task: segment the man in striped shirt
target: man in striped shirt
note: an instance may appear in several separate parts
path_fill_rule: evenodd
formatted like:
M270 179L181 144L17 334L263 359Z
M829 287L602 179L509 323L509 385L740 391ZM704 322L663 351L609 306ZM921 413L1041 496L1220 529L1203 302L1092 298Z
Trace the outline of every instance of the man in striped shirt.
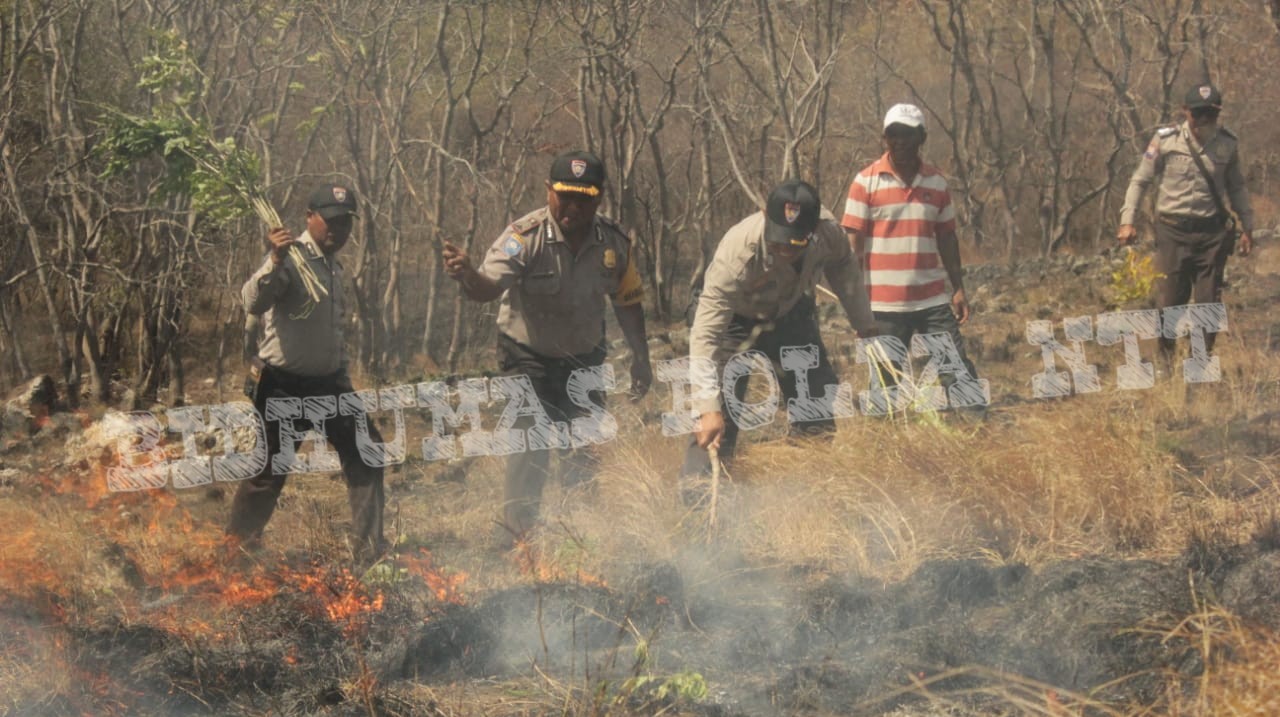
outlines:
M959 327L968 321L970 309L964 290L954 211L945 179L938 169L922 161L920 150L926 138L924 113L912 104L896 104L886 114L882 128L886 153L858 174L850 186L842 224L858 257L862 260L872 311L884 334L896 337L909 349L913 335L948 333L970 379L977 379L974 367L965 354ZM896 384L892 373L884 379L887 386ZM959 377L953 374L942 376L945 384Z

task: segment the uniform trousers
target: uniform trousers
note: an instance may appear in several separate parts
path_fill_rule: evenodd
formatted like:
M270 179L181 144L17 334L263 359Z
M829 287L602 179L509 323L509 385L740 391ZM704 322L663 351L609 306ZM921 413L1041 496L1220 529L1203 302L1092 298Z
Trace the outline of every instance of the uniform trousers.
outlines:
M1220 301L1227 261L1234 249L1235 231L1228 231L1224 222L1210 222L1217 225L1205 231L1203 227L1173 224L1171 218L1161 217L1155 224L1155 258L1156 270L1165 276L1158 280L1157 289L1158 308L1184 305L1194 296L1196 303L1216 303ZM1176 346L1176 338L1159 337L1159 350L1167 361L1171 358ZM1212 350L1216 333L1206 334L1206 348Z
M272 461L281 448L279 420L265 422L267 398L301 398L323 396L338 396L353 390L345 369L329 376L313 377L296 375L268 365L263 368L254 396L254 405L265 423L268 454L266 467L257 475L242 482L235 495L226 532L248 544L260 542L264 528L272 515L286 480L286 474L273 474ZM356 416L339 415L323 421L323 433L338 455L348 488L348 500L352 516L351 534L357 557L376 557L386 548L383 537L384 491L383 468L367 465L359 454L356 436ZM376 427L368 421L369 440L380 443L382 439ZM300 434L312 427L309 420L298 419L293 422Z
M734 316L721 343L736 346L735 353L752 349L765 353L775 368L784 407L789 399L797 397L795 372L779 371L781 347L815 345L819 353L818 366L808 372L810 394L822 396L826 386L839 383L819 331L813 297L805 294L796 305L785 314L774 320L758 320L738 315ZM690 436L680 476L686 478L711 473L709 452L699 447L695 436ZM731 412L726 410L722 395L720 409L726 426L717 453L726 464L732 461L740 431ZM834 418L790 423L791 435L820 435L835 432ZM735 384L734 391L739 401L746 396L749 381L742 379ZM696 315L697 295L687 316Z
M554 449L560 454L557 472L563 486L572 487L593 479L599 456L590 446L581 448L526 450L511 454L508 459L504 489L503 522L498 529L498 542L509 544L522 536L536 524L540 510L540 500L546 480L551 473L551 454ZM547 357L503 334L499 334L497 349L500 370L506 375L524 375L528 377L543 409L552 422L570 423L573 419L587 415L589 410L572 403L566 387L571 374L576 369L596 367L604 363L606 352L603 345L586 354L563 357ZM604 405L605 395L600 391L590 391L587 396L597 405ZM518 419L515 428L524 430L533 425L533 417L525 416Z

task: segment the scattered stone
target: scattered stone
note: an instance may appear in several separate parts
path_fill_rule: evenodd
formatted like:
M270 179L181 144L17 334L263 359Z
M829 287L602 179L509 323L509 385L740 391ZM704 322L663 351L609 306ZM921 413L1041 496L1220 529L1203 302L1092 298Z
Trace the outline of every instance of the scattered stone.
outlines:
M47 375L41 375L16 388L5 398L3 407L0 411L0 432L8 436L25 435L37 433L57 407L57 391L53 379Z
M17 407L21 410L35 416L46 416L54 412L57 402L58 395L54 380L49 375L40 375L15 389L6 399L6 404Z
M74 413L55 413L48 417L41 425L36 437L41 439L48 438L67 439L72 436L82 433L85 426L85 420L81 415Z
M0 433L5 439L6 451L10 447L10 443L15 442L15 439L28 437L35 430L34 421L24 412L6 404L0 407Z

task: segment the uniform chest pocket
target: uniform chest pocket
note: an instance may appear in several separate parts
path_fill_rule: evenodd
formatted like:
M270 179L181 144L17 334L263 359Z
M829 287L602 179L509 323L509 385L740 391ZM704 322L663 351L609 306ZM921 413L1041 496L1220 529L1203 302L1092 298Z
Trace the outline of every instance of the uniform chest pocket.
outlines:
M522 280L525 292L532 296L548 296L560 293L562 273L553 257L533 264Z

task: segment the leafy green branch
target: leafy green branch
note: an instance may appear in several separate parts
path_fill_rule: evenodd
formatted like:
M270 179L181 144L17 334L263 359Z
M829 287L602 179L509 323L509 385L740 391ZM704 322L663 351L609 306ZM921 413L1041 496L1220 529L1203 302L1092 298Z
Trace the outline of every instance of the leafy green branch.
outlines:
M157 53L141 59L139 88L151 92L154 100L149 116L135 115L113 107L104 107L103 136L95 151L105 159L104 180L130 171L141 161L159 157L164 168L157 189L161 196L188 196L193 209L220 225L252 212L271 230L283 223L261 188L261 163L255 154L237 146L233 138L217 139L206 121L192 114L203 94L204 75L190 55L186 42L173 32L157 34ZM289 259L299 274L313 306L328 293L296 244L289 248Z

